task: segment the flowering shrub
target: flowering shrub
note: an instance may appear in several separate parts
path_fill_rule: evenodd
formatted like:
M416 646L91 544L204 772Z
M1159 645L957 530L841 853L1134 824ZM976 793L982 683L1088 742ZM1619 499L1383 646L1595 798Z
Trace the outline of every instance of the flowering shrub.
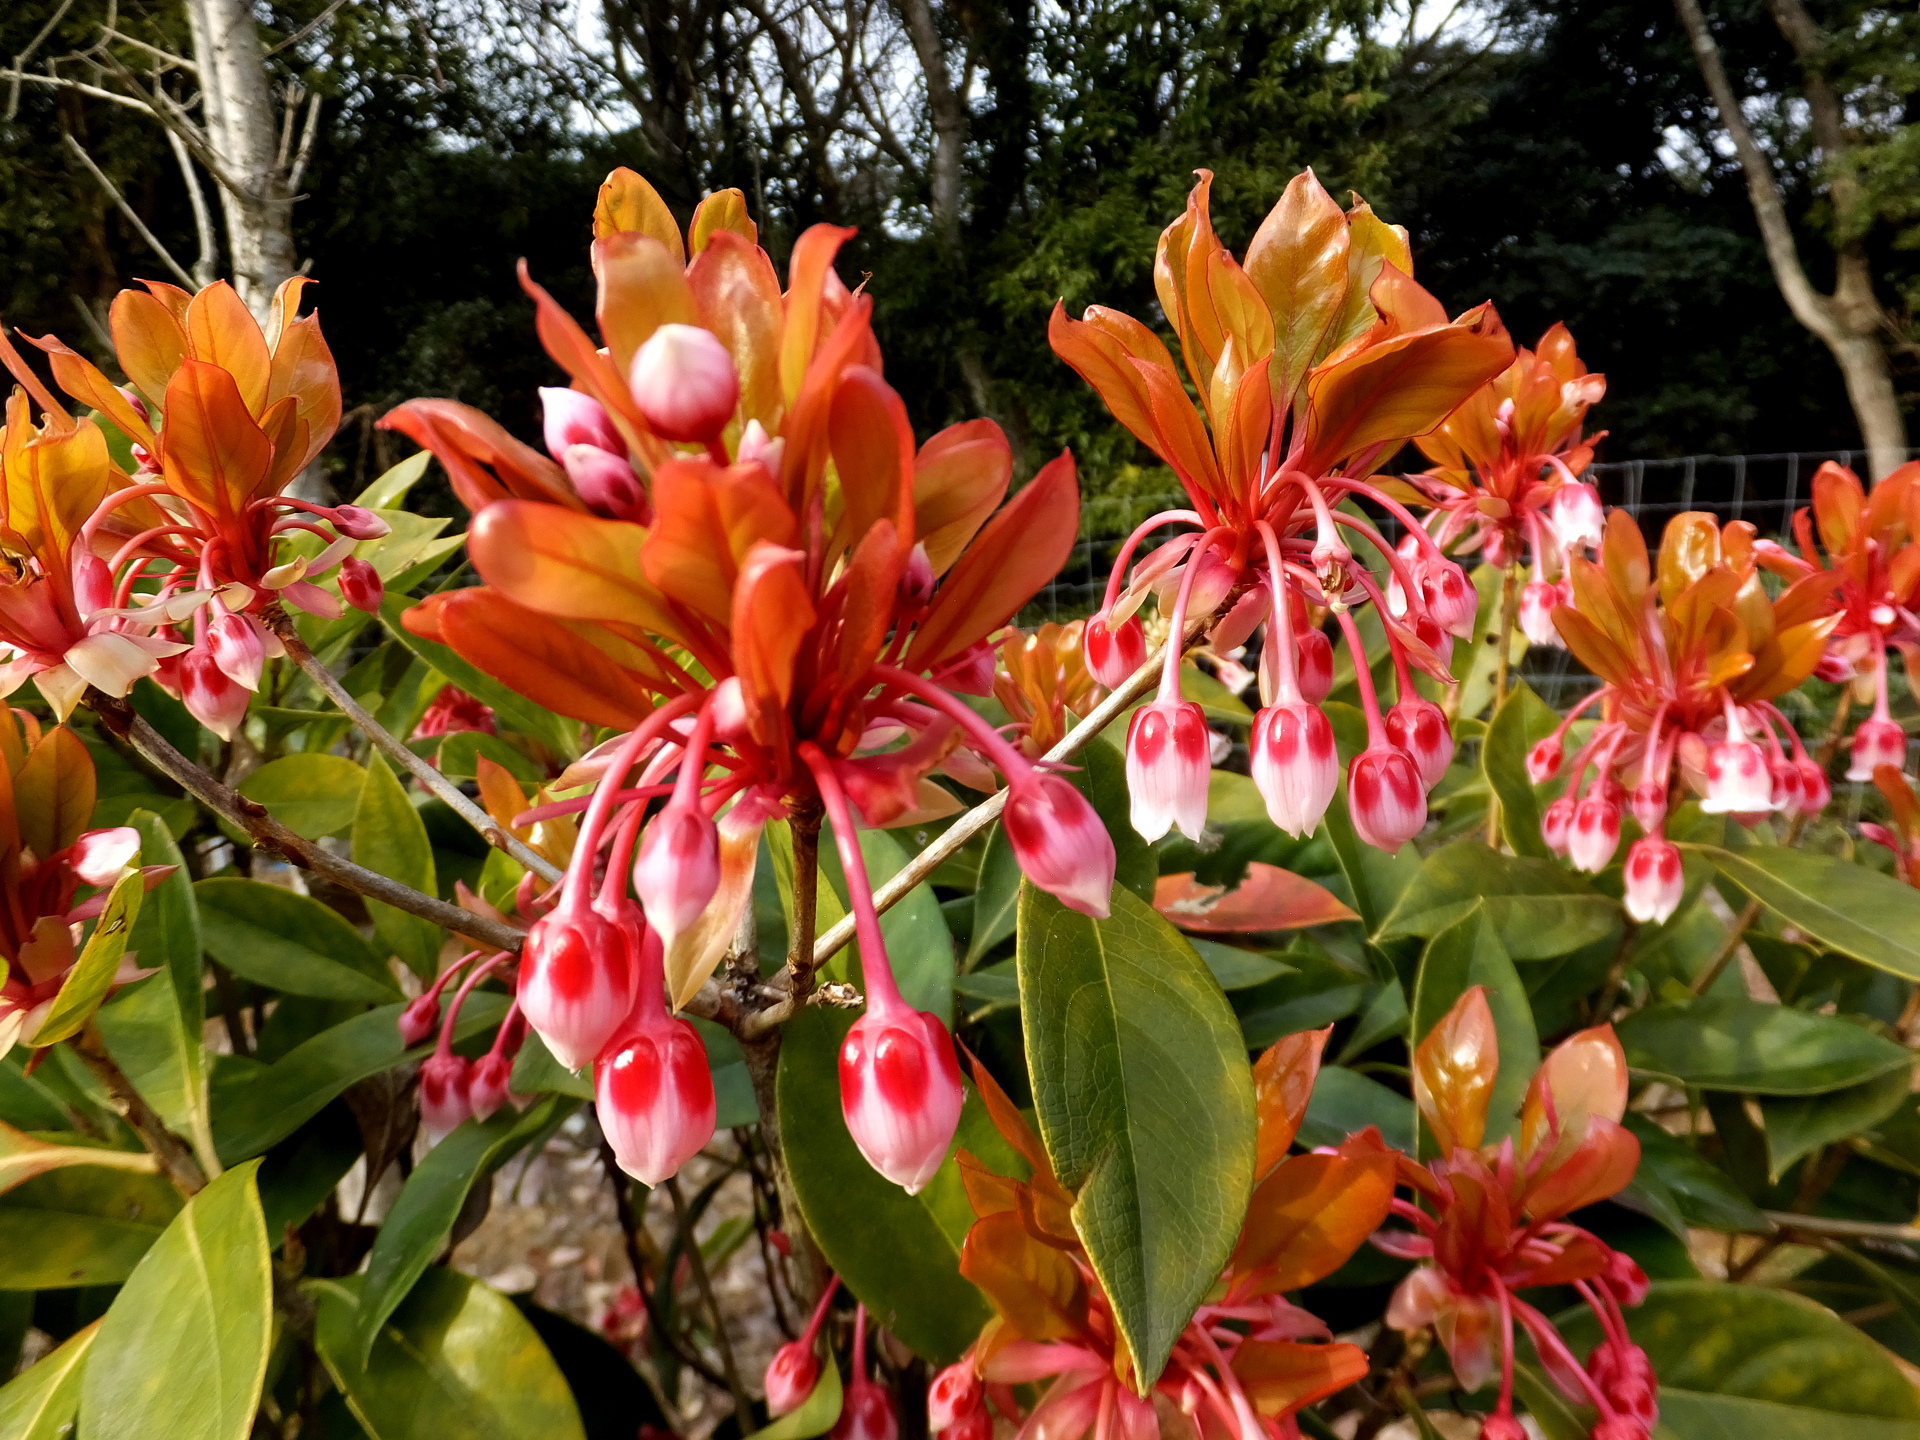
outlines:
M0 1435L631 1435L733 1433L1042 1440L1476 1434L1481 1438L1920 1434L1920 1401L1887 1351L1918 1364L1920 1162L1908 1037L1920 1007L1920 822L1889 648L1913 655L1920 466L1865 489L1829 466L1788 537L1686 513L1652 539L1584 482L1604 387L1561 326L1517 351L1489 303L1452 317L1415 279L1407 234L1297 176L1237 258L1213 231L1205 172L1154 265L1164 331L1098 306L1051 318L1051 346L1173 474L1188 500L1125 537L1094 615L1026 630L1019 618L1077 543L1080 489L1070 454L1023 480L991 420L916 438L831 225L806 230L776 267L737 191L707 196L684 225L641 177L618 170L593 211L591 329L522 273L555 374L536 444L456 401L413 399L381 422L424 447L348 504L301 498L341 412L333 361L294 281L256 318L227 286L128 290L110 315L118 379L51 336L0 351L16 382L0 438L0 677L0 1342L58 1343L0 1390ZM444 1262L548 1150L569 1145L618 1218L621 1257L593 1331ZM1527 645L1564 646L1597 686L1559 715L1524 682ZM469 516L461 534L406 507L433 460Z

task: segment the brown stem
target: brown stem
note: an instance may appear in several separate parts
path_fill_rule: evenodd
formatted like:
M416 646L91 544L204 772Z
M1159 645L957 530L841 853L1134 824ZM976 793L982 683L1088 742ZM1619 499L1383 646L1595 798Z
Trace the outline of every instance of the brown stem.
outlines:
M1509 563L1504 573L1497 623L1497 649L1493 699L1490 714L1497 716L1507 697L1509 678L1511 642L1516 620L1516 601L1518 586L1519 565L1517 560ZM1489 789L1485 841L1491 847L1497 848L1500 841L1501 808L1498 793Z
M1719 977L1742 943L1745 931L1754 924L1763 908L1759 900L1751 899L1733 919L1708 965L1690 987L1691 993L1697 996L1705 993Z
M1595 1023L1606 1023L1610 1017L1631 961L1632 947L1640 925L1629 919L1590 1019Z
M752 1434L755 1428L751 1401L742 1382L722 1312L676 1175L664 1182L674 1206L676 1222L682 1236L682 1251L687 1258L692 1275L702 1295L712 1322L725 1376L726 1386L732 1397L741 1435Z
M288 615L276 609L268 616L270 626L296 664L377 747L413 775L422 786L445 803L492 846L503 851L527 869L551 884L560 881L563 871L503 827L465 795L443 773L385 729L370 712L361 706L306 645Z
M693 1351L683 1347L662 1316L656 1295L648 1282L649 1245L632 1209L631 1180L619 1167L611 1147L603 1139L599 1156L611 1187L626 1254L636 1290L647 1313L650 1331L684 1364L716 1387L725 1387L725 1379ZM678 1423L678 1411L648 1367L640 1370L677 1433L684 1433Z
M206 1185L207 1177L186 1141L172 1134L140 1095L108 1051L96 1026L91 1023L69 1043L90 1071L102 1082L113 1109L122 1117L159 1164L169 1180L184 1197L190 1198Z

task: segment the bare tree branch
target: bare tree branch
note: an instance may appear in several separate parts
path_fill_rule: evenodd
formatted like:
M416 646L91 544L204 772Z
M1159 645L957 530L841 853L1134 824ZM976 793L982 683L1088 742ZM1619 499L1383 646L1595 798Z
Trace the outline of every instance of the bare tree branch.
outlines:
M105 174L69 131L62 130L62 140L68 149L99 184L123 215L166 267L186 286L197 289L193 276L176 261L169 250L148 227L124 197L119 189Z
M189 152L179 136L169 127L164 132L183 176L195 224L199 245L199 255L193 267L194 288L198 290L212 284L217 275L218 246L209 209Z

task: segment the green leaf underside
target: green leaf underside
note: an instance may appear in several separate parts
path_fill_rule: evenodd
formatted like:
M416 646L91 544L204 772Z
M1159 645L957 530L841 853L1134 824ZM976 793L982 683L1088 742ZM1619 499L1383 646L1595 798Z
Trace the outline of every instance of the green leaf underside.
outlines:
M1159 1375L1181 1328L1219 1273L1237 1237L1251 1187L1254 1130L1251 1079L1239 1026L1220 988L1191 946L1146 903L1116 887L1111 919L1096 922L1027 884L1021 898L1018 952L1026 1049L1041 1134L1060 1180L1077 1193L1073 1219L1116 1312L1116 1322L1142 1375Z
M242 878L220 877L201 881L194 886L207 952L233 973L280 992L319 998L387 1003L399 994L372 947L336 912L314 899L277 886Z

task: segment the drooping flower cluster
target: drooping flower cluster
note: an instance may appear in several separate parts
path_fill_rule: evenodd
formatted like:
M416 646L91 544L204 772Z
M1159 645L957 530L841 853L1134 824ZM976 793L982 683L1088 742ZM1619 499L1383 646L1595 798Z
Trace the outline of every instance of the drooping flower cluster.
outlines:
M110 310L110 329L129 388L117 388L90 362L50 335L32 342L48 355L56 382L76 401L99 412L130 441L137 469L131 477L113 464L99 424L73 418L1 339L0 355L18 380L0 449L17 575L0 593L0 637L14 648L6 674L14 686L30 674L58 714L66 716L89 683L117 698L149 674L184 701L198 721L230 740L268 659L284 652L266 619L279 606L337 618L342 601L313 582L337 571L339 594L359 609L378 609L383 586L371 565L351 553L359 542L388 534L387 523L361 506L321 506L283 493L330 440L342 414L337 372L314 315L296 319L303 278L281 286L265 331L224 281L193 294L155 281L120 293ZM38 431L30 426L29 394L44 414Z
M966 1151L960 1153L962 1175L977 1218L962 1249L961 1271L985 1293L996 1311L965 1358L938 1376L929 1392L929 1428L951 1440L982 1440L993 1431L989 1402L1028 1433L1054 1440L1149 1440L1162 1432L1150 1397L1156 1391L1186 1412L1209 1440L1287 1440L1298 1435L1293 1413L1366 1375L1367 1356L1355 1345L1333 1341L1325 1323L1284 1296L1323 1278L1342 1265L1389 1213L1395 1160L1374 1129L1355 1135L1339 1149L1289 1157L1329 1030L1286 1037L1269 1050L1254 1069L1258 1112L1256 1182L1240 1237L1219 1282L1183 1329L1161 1374L1143 1377L1070 1217L1073 1197L1057 1182L1041 1143L982 1066L974 1066L975 1081L998 1130L1033 1170L1027 1182L993 1173ZM1011 1387L1050 1381L1030 1413L1024 1413Z
M1638 921L1665 921L1683 894L1679 851L1663 834L1667 815L1690 792L1701 797L1701 809L1751 824L1773 812L1817 814L1831 797L1826 776L1772 700L1811 675L1838 620L1827 603L1840 577L1826 572L1807 573L1773 599L1762 586L1754 527L1741 521L1721 527L1712 515L1693 511L1672 518L1663 534L1655 574L1641 532L1626 511L1610 513L1598 563L1576 558L1571 565L1575 605L1555 608L1553 621L1575 656L1605 683L1531 750L1526 765L1535 785L1567 770L1567 789L1544 812L1542 828L1548 847L1595 873L1609 864L1620 839L1623 801L1642 831L1626 861L1626 908ZM1600 719L1568 768L1564 738L1578 715L1597 704Z
M1305 623L1309 603L1334 614L1352 653L1370 740L1348 768L1354 826L1368 843L1395 851L1425 824L1425 795L1452 754L1444 715L1412 688L1413 669L1447 684L1452 638L1471 635L1478 597L1465 575L1386 487L1368 478L1409 438L1429 433L1513 361L1513 346L1490 304L1453 318L1414 280L1405 230L1382 223L1363 202L1343 213L1309 171L1295 178L1237 263L1211 229L1208 172L1203 171L1184 215L1161 235L1155 282L1201 406L1194 408L1166 347L1139 321L1095 305L1077 322L1056 307L1049 331L1054 350L1096 388L1118 420L1174 470L1192 506L1149 517L1122 546L1101 610L1086 625L1088 661L1102 683L1115 686L1146 654L1137 610L1149 592L1159 594L1173 634L1157 699L1134 714L1127 741L1135 824L1151 840L1176 827L1196 839L1205 820L1209 741L1202 711L1179 695L1179 640L1196 626L1223 652L1264 628L1254 774L1276 824L1298 834L1316 826L1338 783L1332 731L1318 705L1332 677L1327 637ZM1383 717L1351 609L1374 601L1395 662L1399 702ZM1412 554L1400 555L1349 501L1362 499L1396 516L1412 536ZM1404 598L1395 610L1348 544L1355 539L1380 552ZM1135 549L1154 529L1172 524L1192 531L1163 544L1126 577Z
M952 800L927 777L961 749L960 779L994 766L1009 786L1005 828L1026 874L1073 906L1104 916L1115 864L1111 843L1089 805L1065 779L1041 771L954 694L991 688L990 638L1063 562L1077 530L1078 496L1071 457L1056 459L1003 508L1012 457L991 421L955 425L916 449L901 399L883 380L868 296L847 291L831 262L851 231L816 225L796 242L784 293L736 190L703 200L686 235L640 177L616 170L602 189L592 247L601 346L525 276L543 342L574 383L545 393L547 455L520 443L484 415L446 400L409 401L385 419L435 452L474 515L467 549L484 585L441 594L407 612L405 623L555 712L618 731L575 769L595 785L563 884L537 901L517 987L524 1014L564 1065L596 1063L603 1122L624 1166L650 1184L672 1173L712 1133L713 1097L697 1035L668 1009L686 1003L726 953L748 899L760 831L769 818L827 815L852 895L868 1006L841 1054L843 1108L861 1150L888 1178L917 1189L946 1156L962 1092L950 1038L937 1019L912 1009L894 986L854 827L904 823Z
M1423 1166L1401 1157L1397 1174L1415 1199L1393 1201L1393 1214L1414 1228L1383 1230L1372 1237L1377 1249L1423 1263L1402 1281L1388 1307L1387 1322L1404 1332L1433 1327L1465 1392L1479 1390L1500 1368L1497 1407L1481 1431L1483 1440L1518 1440L1524 1432L1512 1416L1514 1321L1526 1330L1554 1382L1571 1401L1597 1410L1594 1440L1646 1440L1657 1418L1656 1386L1647 1356L1628 1338L1620 1308L1643 1300L1649 1283L1636 1262L1563 1217L1609 1197L1633 1180L1640 1142L1620 1124L1627 1100L1627 1062L1609 1024L1578 1032L1546 1055L1527 1090L1516 1137L1485 1145L1489 1102L1499 1067L1498 1037L1483 987L1467 990L1415 1050L1414 1100L1438 1147L1439 1157ZM1582 1368L1546 1316L1513 1293L1524 1288L1571 1285L1594 1310L1605 1335Z
M1816 674L1827 681L1851 681L1862 699L1871 696L1872 712L1854 731L1847 780L1870 781L1879 766L1905 767L1908 737L1889 711L1888 649L1897 649L1904 655L1910 680L1920 648L1920 522L1920 462L1907 462L1878 482L1869 497L1853 471L1828 461L1813 476L1813 504L1796 512L1793 529L1800 553L1797 557L1772 541L1756 545L1760 565L1794 584L1823 573L1836 581L1828 601L1837 618Z
M1562 643L1550 617L1555 606L1571 603L1568 556L1600 545L1602 513L1597 491L1577 477L1584 473L1604 432L1583 435L1584 416L1605 394L1605 376L1588 373L1565 326L1555 323L1532 350L1519 349L1510 367L1475 393L1437 429L1415 441L1433 465L1427 472L1406 477L1424 504L1432 507L1427 526L1444 550L1478 551L1488 564L1501 567L1531 558L1532 574L1519 595L1518 621L1531 644L1557 646ZM1409 537L1400 548L1409 560L1417 554L1418 537Z
M80 738L64 726L40 733L33 719L0 705L0 763L6 767L7 783L0 790L0 1057L18 1044L33 1045L77 961L76 926L101 914L110 887L138 858L142 839L133 827L82 829L95 803L96 779L94 764ZM135 968L136 956L124 953L111 985L126 984L146 973ZM149 890L173 872L170 865L143 868L144 883Z

